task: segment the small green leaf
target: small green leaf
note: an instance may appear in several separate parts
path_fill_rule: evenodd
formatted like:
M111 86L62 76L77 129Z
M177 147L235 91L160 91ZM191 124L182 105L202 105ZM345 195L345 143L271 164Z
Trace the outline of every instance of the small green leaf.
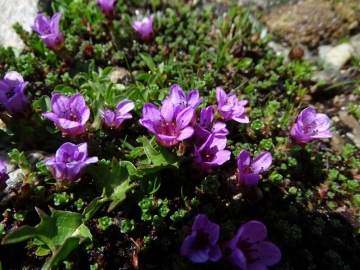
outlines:
M155 73L156 66L152 58L149 54L145 53L141 53L139 54L140 56L146 64L152 73Z

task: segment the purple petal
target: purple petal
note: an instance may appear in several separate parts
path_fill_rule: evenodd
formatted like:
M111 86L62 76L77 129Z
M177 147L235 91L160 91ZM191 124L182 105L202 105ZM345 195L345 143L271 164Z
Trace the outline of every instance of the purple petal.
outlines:
M255 243L259 241L263 241L267 236L267 231L266 227L263 223L256 221L251 221L242 225L239 230L242 230L241 238L246 240L247 242L251 243Z
M194 116L195 111L194 108L190 107L187 107L187 108L183 110L177 115L176 120L176 127L177 131L178 131L185 128L185 127L189 125L189 124L192 120Z
M138 32L139 32L141 28L141 24L143 24L139 21L136 21L132 23L132 26L134 29L135 30Z
M51 32L57 36L60 36L59 23L60 19L62 15L61 12L57 12L59 13L55 13L52 17L51 19L50 26Z
M242 180L245 182L246 186L251 187L255 186L257 185L259 180L260 180L260 176L258 174L244 173L242 176Z
M52 50L56 50L58 42L59 42L58 36L57 36L54 34L47 34L49 35L40 36L40 38L42 38L45 44L48 48Z
M37 34L43 35L45 32L46 28L49 28L50 26L50 19L43 14L39 14L35 17L34 24L34 25L30 27L35 31L39 33Z
M183 106L186 102L186 96L184 92L180 86L176 84L174 84L170 89L169 93L169 97L174 105L183 104Z
M207 246L205 249L199 249L201 250L194 249L193 248L189 254L187 255L190 260L195 263L203 263L209 260L209 251Z
M232 119L240 123L248 123L250 122L248 117L244 114L243 114L239 116L233 116Z
M291 128L290 133L291 137L295 139L297 143L306 143L313 139L312 138L303 132L302 128L300 127L298 123L297 123Z
M316 128L319 132L327 130L330 126L330 120L328 116L324 114L320 113L318 113L317 115L316 113L316 118L315 120L316 124Z
M86 166L86 163L84 162L72 162L66 164L67 168L67 180L71 182L73 182L79 179L80 175L80 172L82 168Z
M207 224L211 223L207 216L203 214L198 214L195 219L194 223L192 227L192 231L196 231L204 228Z
M217 87L216 90L216 96L218 104L218 108L219 106L220 108L224 105L226 104L227 99L227 95L224 90L219 87Z
M274 244L270 242L266 241L262 241L262 242L254 244L252 247L257 250L257 252L255 256L259 258L258 262L263 264L267 266L271 266L279 262L281 258L281 252L279 248Z
M157 134L156 126L155 126L153 121L151 119L145 118L143 118L139 120L140 124L144 126L146 128L151 132L154 134Z
M63 118L59 118L58 123L64 135L78 136L79 135L85 132L85 127L81 123L73 121L68 120Z
M82 94L74 94L74 95L70 97L69 102L69 106L70 108L74 108L78 110L79 110L84 107L86 107L86 105L84 97Z
M58 123L59 119L58 115L57 115L52 112L44 112L46 113L42 113L42 117L43 116L56 123Z
M170 99L170 97L163 102L161 110L161 113L167 124L168 123L172 123L174 114L174 107Z
M149 103L145 103L143 107L142 114L143 114L143 118L146 118L151 120L154 122L162 121L161 120L161 114L159 108L154 105L155 104Z
M194 133L194 129L192 127L188 126L189 127L186 127L180 131L180 133L177 138L178 141L182 141L191 137Z
M231 251L230 255L225 258L225 260L236 266L240 269L242 270L246 270L247 269L246 258L244 254L240 249L236 248L235 248Z
M213 114L213 110L212 106L208 106L207 108L203 108L200 113L200 126L208 128L209 127L210 127L214 117Z
M194 108L195 108L201 103L202 99L203 98L199 98L199 94L198 90L193 90L189 92L187 96L187 101L188 105L189 105Z
M80 123L83 125L85 125L88 120L89 120L90 116L90 109L87 107L83 107L79 112L79 116L81 120Z
M306 125L310 124L315 121L316 117L316 112L314 108L312 107L307 107L302 111L298 117L297 121L300 121L304 124L302 125Z
M116 110L116 116L120 116L125 114L134 109L134 102L131 100L124 100L120 102L119 102L116 107L115 112Z
M20 84L24 82L24 80L23 78L18 72L14 71L9 71L11 72L7 72L4 77L3 80L7 83L13 88L14 88Z
M237 159L237 164L240 171L244 166L249 166L251 162L251 160L249 152L246 150L242 150L239 155Z
M221 165L230 159L231 153L229 150L222 150L217 152L215 157L212 161L208 162L204 162L207 166L205 167L210 167L219 166Z
M263 152L259 155L252 161L251 166L250 166L253 172L253 173L258 174L266 170L271 166L272 162L272 156L270 152Z
M326 138L331 138L333 135L331 131L327 130L319 132L314 135L310 136L313 138L323 139Z
M115 116L115 113L112 111L108 109L107 109L104 111L100 110L100 113L102 116L106 125L110 127L112 126Z
M51 101L51 107L53 111L58 117L62 117L62 114L69 110L69 98L61 94L56 93L52 96Z
M209 255L209 260L213 261L214 262L218 261L222 256L221 250L220 249L218 245L210 245L209 248L208 257Z
M196 239L196 231L193 231L192 234L186 237L182 245L180 250L180 254L183 256L188 256L189 253L191 253L191 248L193 244L193 243Z
M89 157L91 158L87 158L85 161L86 164L94 163L98 162L98 157Z
M252 263L248 264L246 270L268 270L268 269L264 264L257 262Z

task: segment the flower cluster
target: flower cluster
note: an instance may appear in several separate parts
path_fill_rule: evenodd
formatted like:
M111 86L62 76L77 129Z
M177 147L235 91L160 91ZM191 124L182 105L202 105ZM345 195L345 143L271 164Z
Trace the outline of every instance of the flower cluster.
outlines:
M28 99L24 94L25 88L28 82L24 81L23 77L18 73L14 71L9 71L11 72L6 73L4 77L0 82L0 102L3 107L12 115L26 116L30 108L30 103Z
M267 231L266 227L263 223L256 221L251 221L244 224L238 229L237 233L234 237L224 244L224 249L222 253L218 244L220 227L216 224L211 222L205 214L198 214L195 219L194 223L192 227L191 234L186 237L181 247L180 252L181 256L187 256L193 263L203 263L210 260L216 262L222 257L233 266L240 270L255 269L267 269L267 266L271 266L279 262L281 258L281 253L278 247L274 244L268 241L264 241L267 236Z
M153 37L154 33L152 25L153 23L154 16L153 14L149 16L151 17L144 17L142 21L135 21L131 24L135 31L136 31L140 34L143 40L149 40Z

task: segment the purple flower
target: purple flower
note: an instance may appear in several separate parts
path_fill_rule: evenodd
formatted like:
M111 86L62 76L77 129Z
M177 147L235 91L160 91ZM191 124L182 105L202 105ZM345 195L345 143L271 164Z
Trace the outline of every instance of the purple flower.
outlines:
M113 14L114 8L114 2L117 0L97 0L97 1L99 5L100 9L105 15L110 16Z
M4 80L0 80L0 102L3 107L12 115L21 114L19 115L25 116L30 109L30 102L26 97L24 93L25 88L28 82L24 82L23 77L18 73L14 71L9 71L11 72L6 73L3 79Z
M198 145L202 144L208 137L209 135L214 134L226 136L229 132L226 128L226 124L221 122L218 122L214 124L213 123L214 118L212 105L208 107L203 109L202 109L200 113L200 120L199 124L195 126L194 136L195 138L195 144Z
M87 143L82 143L77 145L67 142L62 145L57 151L55 157L49 158L44 161L45 165L52 174L55 179L59 181L68 180L69 182L73 182L79 179L80 175L81 169L91 163L94 163L98 161L98 157L92 157L88 158Z
M124 100L120 102L119 102L115 109L115 112L111 111L112 110L107 109L104 111L100 110L100 112L104 120L104 123L108 126L112 128L115 127L115 129L119 128L121 124L125 119L129 119L133 116L128 112L132 110L134 107L134 102L130 100Z
M266 227L263 223L256 221L251 221L244 224L239 228L237 234L225 245L225 260L242 270L266 270L267 266L271 266L279 262L281 258L281 250L274 244L267 241L263 241L267 236L267 231Z
M203 98L199 98L199 93L197 89L190 91L187 96L178 84L174 84L170 89L169 96L174 106L174 112L175 116L180 112L189 106L194 108L195 109L201 103L202 99Z
M206 215L202 214L198 214L195 219L194 223L192 227L192 232L184 241L181 247L180 253L182 256L186 256L193 262L197 263L201 263L205 262L209 260L214 261L218 261L222 256L219 246L216 244L218 240L220 228L217 224L210 222Z
M203 145L201 145L199 149L195 144L194 146L195 150L194 151L194 157L193 161L200 169L205 170L215 166L220 166L225 162L230 159L231 152L227 150L223 150L226 146L226 137L222 135L211 134L207 139Z
M90 116L90 109L86 105L84 98L82 94L76 94L69 98L61 94L56 93L52 96L51 101L51 105L53 112L48 112L41 114L44 116L55 123L55 124L62 132L64 137L68 135L75 137L84 133L85 131L85 125L88 120Z
M144 17L142 21L136 21L132 23L132 27L139 33L141 34L142 38L142 39L147 40L151 39L154 34L154 32L152 26L154 16L153 14L149 16L151 17Z
M180 141L182 141L192 136L194 132L193 128L189 124L193 118L194 114L194 110L192 107L188 107L182 111L174 118L174 107L170 99L166 99L162 105L161 111L154 105L150 103L145 103L142 110L143 114L143 118L139 120L140 124L147 128L150 131L156 135L157 142L165 146L171 146L176 145Z
M242 150L239 155L237 160L238 170L238 181L245 184L246 186L251 187L257 185L260 178L259 174L268 169L272 162L272 156L270 152L263 152L259 155L253 160L251 160L248 150Z
M236 94L235 93L227 95L225 91L219 87L217 87L216 90L216 96L218 103L217 110L221 113L222 117L225 121L228 121L232 119L238 122L243 123L249 123L249 119L244 113L245 108L243 107L249 102L246 100L237 100Z
M7 169L4 161L3 158L0 157L0 188L4 182L5 184L5 182L9 177L7 173Z
M311 107L307 107L300 113L297 119L295 125L291 129L290 133L292 138L294 138L297 142L301 144L305 144L310 141L314 139L318 139L331 138L333 134L328 129L330 126L330 119L324 114L320 113L316 113L315 109Z
M61 34L59 28L59 22L62 15L61 12L57 12L59 13L54 14L52 18L50 19L44 15L42 14L38 14L35 18L34 24L31 28L39 34L41 39L43 39L43 40L48 48L55 51L62 49L64 46L64 35Z

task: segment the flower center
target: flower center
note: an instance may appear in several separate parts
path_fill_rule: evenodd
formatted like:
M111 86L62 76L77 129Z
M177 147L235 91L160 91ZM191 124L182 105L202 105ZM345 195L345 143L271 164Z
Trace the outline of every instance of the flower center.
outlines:
M82 117L77 109L73 108L71 108L63 112L62 117L68 120L76 122L81 122L82 118Z
M5 94L8 99L9 99L14 96L15 92L14 94L14 88L12 88L9 92L5 92L7 93Z
M197 233L196 238L192 245L192 249L199 250L204 249L209 245L208 240L208 238L209 234L204 232L202 231L204 230L197 230Z
M253 261L259 260L259 257L256 257L257 253L257 249L256 249L251 246L255 243L250 243L249 244L248 239L241 239L241 236L237 244L237 246L243 253L246 258L247 264L250 263L255 262Z
M51 31L49 27L45 27L43 30L43 32L46 36L47 35L51 33Z

